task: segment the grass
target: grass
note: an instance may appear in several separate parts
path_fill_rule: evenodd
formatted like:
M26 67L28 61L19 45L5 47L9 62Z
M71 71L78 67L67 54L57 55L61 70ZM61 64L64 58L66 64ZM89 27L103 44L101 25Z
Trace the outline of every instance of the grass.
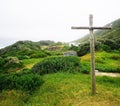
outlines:
M54 74L46 75L44 77L45 83L40 90L36 91L36 92L33 96L29 101L28 106L35 104L33 105L48 106L86 106L99 106L106 105L104 106L115 105L115 106L119 105L120 101L120 94L119 89L120 91L120 85L118 86L114 83L112 87L112 83L106 82L101 82L102 77L97 78L97 94L94 96L91 95L91 91L90 76L86 75L78 74L58 73ZM107 83L107 87L106 85ZM120 81L120 78L119 79Z
M120 55L119 55L120 53L115 52L111 52L109 53L104 51L102 52L95 52L95 56L96 68L97 70L105 72L119 72L120 74ZM87 73L90 69L90 54L88 54L81 57L81 65L83 66L83 70L86 70ZM41 61L43 58L34 58L30 59L26 59L22 60L22 61L25 66L25 68L30 68L28 69L32 68L33 65Z
M2 93L0 93L0 106L25 106L25 104L28 100L30 97L30 95L28 93L17 90L9 90L5 91L2 91Z
M120 57L119 53L113 52L107 53L109 52L96 52L95 55L96 69L100 71L107 72L119 72L120 74ZM90 65L90 54L88 54L81 57L81 63L86 65L86 67L89 67Z
M119 106L120 102L120 77L115 78L109 77L96 77L97 94L93 96L92 94L91 96L91 82L90 75L84 74L79 74L61 73L57 73L53 74L48 74L41 77L44 79L45 83L35 91L30 94L27 92L25 92L17 90L3 90L0 94L0 106L105 106ZM96 63L96 68L100 71L111 71L116 72L116 69L119 73L120 71L120 57L119 53L111 52L112 53L102 52L97 52L95 53ZM26 59L22 60L22 61L25 66L25 68L29 68L30 69L33 65L42 60L42 58L34 58L32 59ZM90 54L86 55L81 57L81 64L85 66L83 68L90 70Z
M26 59L22 60L22 61L25 66L25 68L30 68L28 69L32 68L33 65L41 61L43 59L41 58L33 58L31 59Z
M79 74L61 73L57 73L53 74L48 74L43 76L43 78L45 82L42 86L31 95L26 94L22 92L16 91L4 91L1 93L0 94L0 105L2 106L6 106L6 104L10 106L53 106L104 106L102 105L109 106L119 106L120 102L120 85L119 80L120 82L120 77L116 78L116 79L109 77L97 77L97 94L93 96L92 94L91 96L91 86L90 75Z

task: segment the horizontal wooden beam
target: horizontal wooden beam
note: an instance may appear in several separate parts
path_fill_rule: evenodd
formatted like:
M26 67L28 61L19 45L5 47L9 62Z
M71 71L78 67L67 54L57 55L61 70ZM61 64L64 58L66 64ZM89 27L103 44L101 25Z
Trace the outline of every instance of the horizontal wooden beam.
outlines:
M71 27L71 29L89 29L89 27Z
M71 27L71 29L93 29L91 30L96 29L111 29L111 27Z
M112 27L92 27L92 29L112 29Z

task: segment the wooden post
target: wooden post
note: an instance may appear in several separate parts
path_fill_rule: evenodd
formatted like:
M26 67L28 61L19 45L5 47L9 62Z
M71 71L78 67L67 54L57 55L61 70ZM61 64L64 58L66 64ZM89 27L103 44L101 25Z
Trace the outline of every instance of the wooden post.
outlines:
M94 53L95 49L94 51L95 48L94 43L94 37L93 30L96 29L111 29L111 27L93 27L93 17L91 14L89 17L89 27L70 27L73 29L89 29L90 35L90 46L91 60L91 78L92 92L93 96L96 92L96 84L95 71L95 58Z
M93 17L91 14L89 17L89 24L90 38L90 46L91 60L91 78L92 82L91 80L92 88L92 94L95 94L96 92L96 85L95 72L95 63L94 50L95 49L94 42L93 30L92 26L93 28Z

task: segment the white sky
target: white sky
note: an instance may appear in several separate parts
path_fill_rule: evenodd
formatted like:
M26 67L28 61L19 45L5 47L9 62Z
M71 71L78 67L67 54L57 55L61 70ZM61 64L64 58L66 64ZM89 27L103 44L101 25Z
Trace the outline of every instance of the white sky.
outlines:
M120 0L0 0L0 48L15 42L15 41L22 40L30 40L35 41L46 40L50 40L66 42L72 41L82 37L84 35L88 33L88 31L78 30L71 30L71 26L88 26L88 20L89 14L93 14L94 16L94 25L97 26L102 26L106 24L119 18L120 18Z

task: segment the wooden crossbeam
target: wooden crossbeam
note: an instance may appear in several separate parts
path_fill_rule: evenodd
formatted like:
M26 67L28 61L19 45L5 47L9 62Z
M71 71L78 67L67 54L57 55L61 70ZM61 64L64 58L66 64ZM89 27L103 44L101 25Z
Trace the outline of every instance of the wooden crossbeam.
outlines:
M71 29L94 29L92 30L97 29L106 29L104 30L108 29L111 29L111 27L71 27Z

